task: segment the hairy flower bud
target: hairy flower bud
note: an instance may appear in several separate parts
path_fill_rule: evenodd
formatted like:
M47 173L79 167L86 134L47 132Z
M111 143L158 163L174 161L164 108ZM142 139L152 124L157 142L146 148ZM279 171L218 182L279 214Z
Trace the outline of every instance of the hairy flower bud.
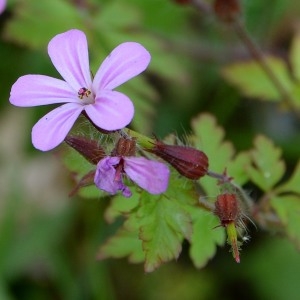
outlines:
M217 197L217 201L215 203L215 207L214 214L218 216L221 222L221 226L225 227L227 234L228 238L227 242L231 245L233 256L237 263L241 262L240 261L239 250L240 250L239 245L237 227L243 224L242 217L242 213L236 194L232 193L225 192Z
M217 197L217 201L215 203L215 207L214 214L218 216L221 222L221 225L225 227L230 223L234 222L235 223L240 217L241 212L237 198L236 194L230 193L225 193L223 194L222 194Z
M68 136L65 138L65 142L74 149L78 152L84 157L92 164L96 165L100 160L106 156L104 149L100 146L99 145L97 141L88 139L84 137L74 136Z
M146 150L160 157L169 163L182 175L190 179L196 180L201 177L205 176L208 170L208 158L205 153L201 151L191 147L175 145L168 145L158 140L156 140L153 148Z
M222 21L224 22L228 22L228 23L232 22L239 16L241 11L240 2L239 0L215 0L213 7L215 15Z
M135 156L136 150L136 141L133 137L132 139L120 137L114 149L111 154L111 156Z

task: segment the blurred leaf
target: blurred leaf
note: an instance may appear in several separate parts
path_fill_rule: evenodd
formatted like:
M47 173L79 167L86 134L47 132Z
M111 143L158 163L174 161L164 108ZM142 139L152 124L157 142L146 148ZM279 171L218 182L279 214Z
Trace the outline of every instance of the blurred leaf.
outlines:
M293 193L300 194L300 161L298 161L298 164L297 164L293 173L290 179L285 182L279 186L276 190L277 193Z
M142 241L138 237L138 231L132 231L121 228L116 234L105 242L100 248L97 256L99 259L103 259L111 257L112 258L121 258L129 256L129 261L133 263L139 263L144 261L145 257L142 247Z
M280 158L282 152L280 148L274 146L271 140L263 136L260 135L255 138L254 144L254 150L251 151L251 156L253 164L248 167L247 171L251 180L264 191L268 191L272 189L277 182L281 179L284 174L285 170L285 166L284 162Z
M265 73L258 63L255 61L249 61L245 62L240 62L232 64L222 69L222 74L227 81L235 86L246 96L259 98L263 100L273 101L277 101L281 100L281 96L279 94L277 89L274 84ZM293 84L289 75L287 67L283 60L276 57L266 56L266 61L269 66L278 79L288 92L291 92L293 88Z
M227 169L229 176L233 177L234 182L239 183L237 184L241 185L245 184L249 179L249 176L247 172L248 166L249 166L251 162L250 153L248 152L241 152L229 163Z
M294 36L292 40L292 44L291 44L289 60L290 60L292 70L293 74L297 81L300 81L300 34L298 31Z
M212 115L206 114L201 114L192 120L192 127L194 135L192 138L193 144L207 155L209 159L209 170L214 172L223 173L227 167L229 162L232 158L234 153L234 149L232 143L224 140L225 133L223 129L217 125L217 121ZM201 184L204 188L208 195L212 195L216 194L216 182L209 177L205 177L200 179Z
M115 29L120 30L133 30L137 28L142 24L141 11L131 4L127 2L123 3L116 1L105 4L100 11L99 9L99 14L95 14L94 18L97 23L99 27L102 31L110 31Z
M138 206L140 197L139 193L135 192L130 198L126 198L121 194L114 196L111 200L109 207L106 209L105 214L105 218L107 222L111 223L115 221L117 217L121 216L125 216L132 212L133 209Z
M287 234L290 239L295 243L298 249L300 249L300 200L299 196L289 195L284 196L276 197L271 199L271 205L272 205L284 226Z
M191 239L190 256L194 264L197 268L201 268L207 264L208 260L212 258L216 254L217 246L223 245L226 240L225 232L222 227L214 228L220 224L220 221L212 213L205 211L201 209L193 210L193 233Z
M37 0L23 0L14 7L16 7L14 17L9 21L5 30L5 37L10 40L31 48L41 48L45 47L53 36L57 34L73 28L83 28L82 16L80 14L80 10L70 3L66 1L62 0L43 1Z

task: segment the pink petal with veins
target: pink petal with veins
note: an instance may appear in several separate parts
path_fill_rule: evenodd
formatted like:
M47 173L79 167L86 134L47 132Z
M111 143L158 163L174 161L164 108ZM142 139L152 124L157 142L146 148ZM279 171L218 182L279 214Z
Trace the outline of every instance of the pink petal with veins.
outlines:
M72 88L76 91L83 87L90 89L92 83L90 71L89 62L87 40L85 34L81 31L75 29L56 35L49 43L48 48L48 52L53 64L58 71L64 79Z
M141 157L124 157L125 164L124 165L124 169L129 178L142 188L146 190L152 194L159 194L165 192L168 186L169 176L169 171L168 167L164 164L156 161L149 160L145 158Z
M27 107L59 103L67 103L69 102L80 103L79 99L72 88L65 81L54 78L48 76L40 75L26 75L19 78L13 85L11 90L10 99L11 104L23 107Z
M102 89L106 89L111 90L115 88L144 71L147 67L150 61L151 57L148 51L141 45L137 43L133 42L127 42L121 44L114 49L108 57L104 60L96 74L93 83L93 88L96 93Z
M83 106L73 103L69 103L61 106L53 110L40 119L34 126L32 130L32 142L35 148L43 151L47 151L52 149L59 145L65 138L73 125L80 114L83 108Z
M85 110L89 117L95 124L101 128L109 131L114 130L120 129L128 125L131 121L133 117L134 113L134 107L130 99L125 95L119 92L115 91L103 91L96 99L96 103L85 106Z

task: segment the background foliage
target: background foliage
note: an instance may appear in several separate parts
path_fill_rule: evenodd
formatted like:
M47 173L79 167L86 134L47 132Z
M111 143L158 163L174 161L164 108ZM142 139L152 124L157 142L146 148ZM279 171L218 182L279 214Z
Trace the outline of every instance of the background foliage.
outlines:
M278 94L254 64L248 53L232 30L220 23L211 15L199 14L191 8L177 5L167 0L89 0L83 1L51 0L10 0L6 12L0 16L1 35L0 48L1 100L0 109L0 299L233 299L297 299L299 294L300 256L296 249L300 245L299 190L299 118L280 102ZM194 211L191 215L198 221L193 224L204 238L195 241L191 248L184 242L181 250L176 243L171 250L183 252L177 261L172 261L150 274L145 275L142 264L130 264L124 259L95 260L96 255L112 256L109 243L99 250L99 246L116 232L123 239L130 241L128 250L113 243L114 257L129 255L130 262L141 262L144 255L137 240L120 229L121 221L118 214L134 208L139 199L131 198L129 203L116 197L110 206L110 198L92 199L67 196L74 185L69 173L53 153L40 153L32 148L30 140L31 127L49 108L12 108L8 102L10 87L20 75L34 73L58 77L46 52L48 42L55 35L71 28L82 29L88 36L92 70L97 70L99 63L120 42L133 40L141 43L151 52L152 60L146 75L138 77L121 87L135 102L136 112L133 127L146 134L154 132L160 137L175 132L180 136L192 133L196 146L208 153L212 169L220 171L226 166L240 184L252 181L245 187L255 200L264 194L271 197L270 204L285 227L281 233L276 226L267 233L261 225L258 230L251 228L251 241L243 247L240 265L235 264L228 253L228 247L215 247L225 239L221 231L209 230L215 225L208 214L199 218ZM300 4L295 0L273 0L271 7L269 1L247 0L243 2L244 21L249 32L263 49L272 56L271 64L293 96L295 104L299 106L299 26ZM178 212L184 223L186 216L179 207L179 202L161 201L157 204L147 200L147 195L141 200L147 203L146 210L138 213L146 216L152 205L159 205L165 216ZM204 177L202 184L210 196L215 197L220 191ZM245 175L238 167L237 160L246 162L251 159L254 163ZM179 239L198 239L192 235L186 222ZM141 222L151 223L162 220L159 215L155 221L143 217ZM204 249L209 249L207 255L201 258ZM293 243L285 238L284 231ZM207 263L209 256L214 258Z

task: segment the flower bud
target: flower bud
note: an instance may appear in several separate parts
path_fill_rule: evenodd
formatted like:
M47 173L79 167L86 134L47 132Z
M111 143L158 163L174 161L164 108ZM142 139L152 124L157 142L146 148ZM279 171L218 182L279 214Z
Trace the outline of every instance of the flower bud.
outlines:
M230 23L232 22L240 15L241 9L239 0L215 0L213 7L215 15L222 21L225 22Z
M97 141L85 138L86 137L72 136L68 136L65 138L65 142L74 149L78 152L92 164L96 165L100 160L106 156L104 149L100 146L99 145Z
M236 195L232 193L223 193L217 197L217 201L215 203L215 207L214 214L218 216L221 222L221 226L225 227L230 223L236 223L236 221L240 218L241 212L239 205L238 200Z
M135 156L136 150L136 142L135 138L125 138L121 137L117 142L117 143L114 149L111 154L111 156Z
M237 263L241 262L240 261L240 257L239 253L240 247L240 242L238 241L238 237L237 226L240 226L242 221L242 214L237 197L234 193L225 192L217 197L217 201L215 203L215 207L214 214L218 216L221 222L221 226L225 227L226 229L228 239L227 240L230 245L232 250L233 256Z
M182 175L190 179L196 180L201 177L205 176L208 170L208 158L205 153L201 151L191 147L175 145L168 145L158 140L156 140L152 149L146 150L160 157L169 163Z

